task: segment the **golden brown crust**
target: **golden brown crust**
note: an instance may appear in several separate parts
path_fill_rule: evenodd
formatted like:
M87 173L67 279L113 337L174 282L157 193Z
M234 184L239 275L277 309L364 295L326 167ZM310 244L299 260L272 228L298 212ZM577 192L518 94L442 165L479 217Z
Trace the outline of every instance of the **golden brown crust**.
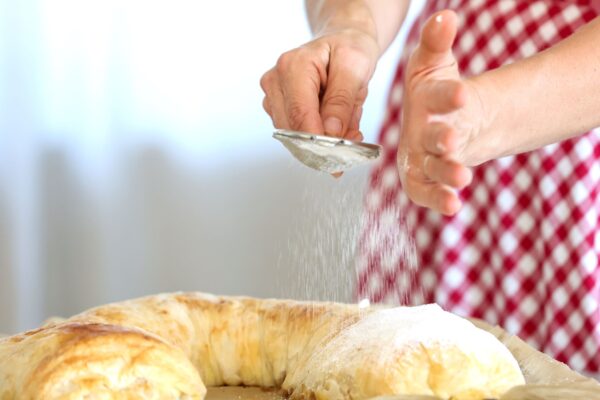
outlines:
M162 396L177 396L181 393L189 393L191 399L202 399L205 389L197 372L184 353L151 333L138 329L99 323L66 322L18 335L17 340L11 338L0 342L0 353L2 357L0 364L0 399L60 399L81 398L92 393L97 396L130 393L127 398L135 399L158 398ZM144 392L151 392L159 397L145 397Z
M390 366L369 356L376 348L384 346L398 359L395 365L416 364L407 368L419 368L418 363L427 363L429 373L443 367L438 361L401 358L406 349L371 339L370 349L354 349L346 337L366 315L374 314L374 310L359 310L358 306L333 303L316 303L236 297L220 297L199 293L177 293L158 295L97 307L63 321L52 322L41 328L0 340L0 400L25 399L78 399L92 393L102 398L145 399L202 399L206 386L241 385L267 387L283 387L295 397L338 398L362 398L366 396L390 394L395 388L399 375L386 373ZM337 366L326 363L345 347L348 359ZM512 371L510 363L498 360L498 371ZM460 367L479 371L478 359ZM520 383L518 373L513 374L504 386ZM448 390L448 383L440 379L440 393ZM458 350L454 355L464 364L463 354ZM361 368L357 357L362 358L369 368Z

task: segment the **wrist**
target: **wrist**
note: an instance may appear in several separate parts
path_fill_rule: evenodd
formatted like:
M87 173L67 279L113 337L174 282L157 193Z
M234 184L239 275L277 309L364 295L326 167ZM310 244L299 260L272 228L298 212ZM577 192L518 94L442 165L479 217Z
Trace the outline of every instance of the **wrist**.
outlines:
M315 6L313 10L308 10L312 31L315 38L341 32L354 32L366 35L378 43L377 27L370 9L364 1L355 1L343 0L337 4L331 4L337 2L322 2L319 6Z
M465 165L472 166L478 165L493 159L504 156L504 144L502 138L496 128L497 114L496 110L500 107L501 99L494 86L487 83L485 78L480 75L464 80L469 92L469 99L466 106L468 118L473 121L472 126L468 127L469 135L469 140L463 152L463 157Z

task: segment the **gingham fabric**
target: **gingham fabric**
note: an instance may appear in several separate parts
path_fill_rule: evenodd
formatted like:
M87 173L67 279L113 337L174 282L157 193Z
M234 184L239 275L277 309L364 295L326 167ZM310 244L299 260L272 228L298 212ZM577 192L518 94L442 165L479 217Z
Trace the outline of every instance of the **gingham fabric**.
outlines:
M564 39L599 13L593 1L510 1L441 0L428 2L410 34L390 92L388 108L380 138L384 148L383 160L373 171L366 200L367 226L363 236L359 260L358 296L377 302L408 304L435 302L460 315L482 318L491 323L499 324L536 347L577 370L597 374L600 370L600 235L597 231L600 214L600 131L593 131L574 139L529 153L488 162L474 169L473 183L460 193L465 207L454 217L445 217L410 203L400 186L396 168L396 160L402 100L404 65L418 38L422 24L433 12L446 8L456 10L460 20L459 32L454 49L462 73L467 77L534 54ZM394 245L404 245L403 251L391 250L389 239L394 231L389 225L406 225L408 236ZM415 262L411 262L410 249L406 247L406 238L414 240Z

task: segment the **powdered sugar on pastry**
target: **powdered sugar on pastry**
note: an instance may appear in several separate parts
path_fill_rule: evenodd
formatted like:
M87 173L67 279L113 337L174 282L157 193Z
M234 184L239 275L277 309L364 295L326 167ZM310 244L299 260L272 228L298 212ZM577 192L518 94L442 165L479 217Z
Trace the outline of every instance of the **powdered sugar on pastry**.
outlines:
M432 304L416 307L400 307L375 311L339 333L312 355L306 364L284 382L284 387L293 387L312 392L317 399L359 399L388 394L432 395L447 399L469 399L496 398L515 385L524 384L524 379L516 361L507 348L489 333L477 328L467 320L442 310L439 306ZM292 389L292 398L299 392Z

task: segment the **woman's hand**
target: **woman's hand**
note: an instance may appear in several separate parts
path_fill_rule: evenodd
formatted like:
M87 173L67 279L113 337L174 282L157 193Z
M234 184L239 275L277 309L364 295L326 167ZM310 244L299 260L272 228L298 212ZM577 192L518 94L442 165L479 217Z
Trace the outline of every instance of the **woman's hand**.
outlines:
M447 215L452 215L459 211L461 204L456 191L471 183L472 173L467 167L480 162L475 155L471 154L469 146L482 128L483 111L475 86L460 77L456 60L451 50L457 27L457 16L452 12L447 10L435 14L427 21L423 29L420 42L409 61L406 72L402 122L397 162L403 187L410 199L419 205L431 208Z
M380 52L375 35L359 29L347 28L322 32L312 41L300 47L285 53L278 60L276 66L263 75L260 85L265 93L263 107L270 116L275 127L348 138L354 140L362 140L359 125L363 104L366 98L368 84L373 74Z

